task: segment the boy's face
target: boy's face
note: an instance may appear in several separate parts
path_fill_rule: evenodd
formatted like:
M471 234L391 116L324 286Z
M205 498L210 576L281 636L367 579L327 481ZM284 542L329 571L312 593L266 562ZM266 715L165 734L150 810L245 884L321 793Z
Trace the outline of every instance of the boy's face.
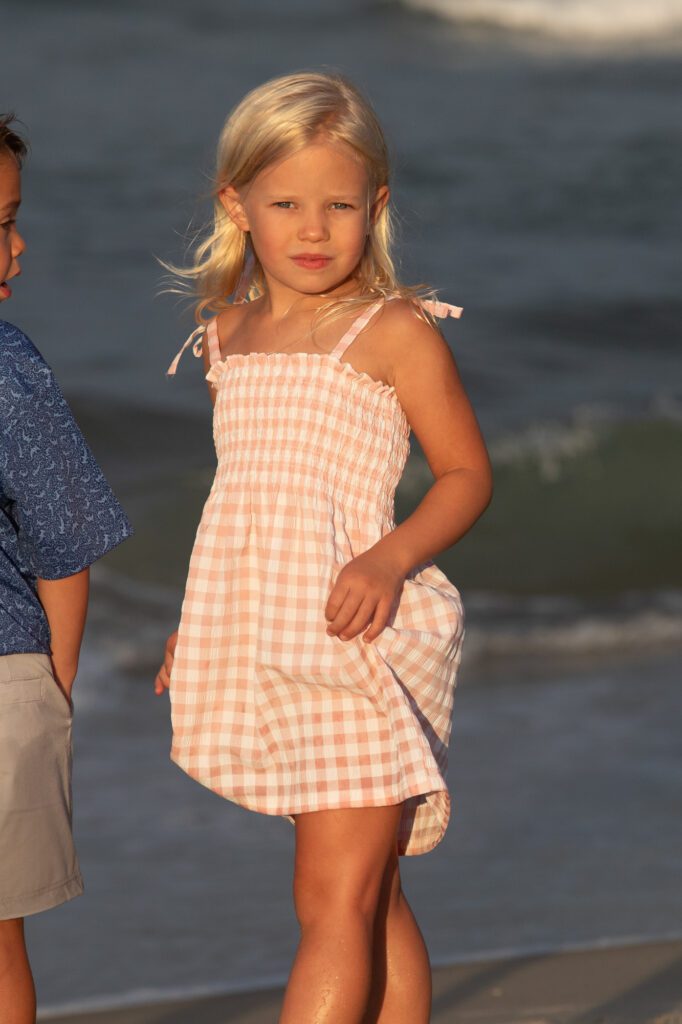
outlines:
M9 298L12 293L7 281L21 273L18 259L25 248L25 244L16 227L16 218L21 199L21 183L19 167L11 153L0 153L0 302Z

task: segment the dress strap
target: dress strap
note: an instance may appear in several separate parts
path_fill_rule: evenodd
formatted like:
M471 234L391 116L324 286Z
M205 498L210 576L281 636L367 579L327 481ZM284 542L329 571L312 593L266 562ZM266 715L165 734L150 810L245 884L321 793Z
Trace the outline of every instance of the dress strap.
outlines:
M400 297L397 295L389 295L372 304L354 321L348 330L342 337L330 354L339 358L383 305L392 299ZM443 318L450 316L457 318L461 317L464 308L435 300L425 300L419 299L420 305L429 311L434 317Z
M206 333L208 345L209 357L209 361L211 366L222 359L217 325L217 316L208 321Z
M385 299L383 297L368 307L351 325L331 352L330 355L340 358L343 353L355 339L373 317L383 306L385 301L388 301L395 296L390 296Z
M217 327L217 318L213 317L208 323L200 324L188 337L174 358L166 373L169 377L175 375L180 360L187 347L192 344L193 353L196 358L202 357L204 335L207 337L209 356L211 365L220 360L221 356Z
M420 304L431 313L434 317L443 318L450 316L454 318L460 318L463 311L463 307L456 306L443 302L435 300L420 300Z
M193 352L196 357L200 357L202 353L203 340L202 336L206 330L206 324L201 324L190 334L172 361L166 373L169 377L175 375L180 360L184 352L189 345L193 343Z

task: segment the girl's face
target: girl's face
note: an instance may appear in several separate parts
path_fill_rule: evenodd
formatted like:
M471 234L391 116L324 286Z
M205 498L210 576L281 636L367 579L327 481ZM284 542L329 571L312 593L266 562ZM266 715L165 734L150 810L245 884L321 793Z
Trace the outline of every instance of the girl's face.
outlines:
M319 141L308 145L290 157L265 169L250 183L239 191L228 185L219 196L230 217L241 230L250 232L253 247L263 268L269 290L277 289L302 294L333 293L351 279L362 257L370 224L380 213L390 196L386 185L370 196L368 175L364 164L351 148L342 143Z
M25 244L16 227L16 216L21 200L21 182L19 168L13 156L8 153L0 153L0 302L11 297L11 290L7 282L20 273L18 258L25 249Z

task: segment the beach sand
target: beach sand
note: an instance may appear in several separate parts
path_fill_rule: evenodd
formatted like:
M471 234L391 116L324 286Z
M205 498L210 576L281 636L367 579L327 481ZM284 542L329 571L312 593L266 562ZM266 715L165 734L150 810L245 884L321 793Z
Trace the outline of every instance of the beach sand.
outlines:
M682 1024L682 940L678 940L500 959L435 968L432 1024ZM56 1024L275 1024L281 999L280 989L153 1004L133 1008L38 1018Z

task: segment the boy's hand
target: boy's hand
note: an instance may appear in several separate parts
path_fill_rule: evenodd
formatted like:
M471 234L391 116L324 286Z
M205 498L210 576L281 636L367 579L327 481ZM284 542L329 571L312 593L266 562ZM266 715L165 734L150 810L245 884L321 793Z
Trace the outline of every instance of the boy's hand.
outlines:
M166 644L164 661L155 679L154 689L156 695L161 695L165 689L168 689L170 685L170 676L174 659L174 654L177 642L178 632L177 630L168 637Z
M364 552L344 565L338 574L325 607L328 635L337 635L343 640L351 639L364 630L363 641L373 641L385 627L394 604L398 602L406 575L385 553L381 553L376 546Z
M51 634L51 644L50 657L55 680L69 701L78 666L79 656L86 618L89 592L89 568L86 568L70 576L54 580L36 579L37 594L47 617Z

